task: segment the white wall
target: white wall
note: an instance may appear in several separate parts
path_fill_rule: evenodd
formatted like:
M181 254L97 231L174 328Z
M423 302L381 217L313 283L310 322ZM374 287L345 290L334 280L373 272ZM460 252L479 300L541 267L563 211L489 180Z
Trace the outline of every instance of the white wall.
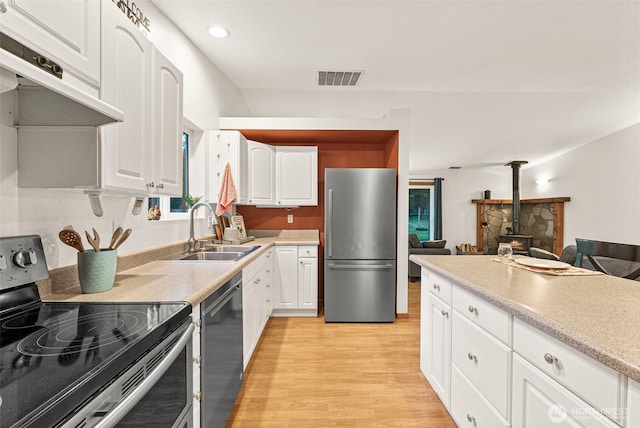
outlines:
M442 185L443 199L442 213L443 217L443 239L447 240L446 246L455 254L455 246L464 243L476 244L476 204L472 203L472 199L481 199L484 190L491 190L493 199L512 199L511 168L504 166L492 166L488 167L453 170L446 170L419 172L414 172L410 174L411 179L444 177L444 181Z
M570 197L572 201L565 203L564 245L574 244L576 237L635 244L640 244L640 222L638 218L640 211L640 125L636 125L537 165L523 168L521 172L521 200L542 197ZM504 166L495 166L469 169L417 172L411 172L410 178L425 178L444 177L443 190L443 238L447 240L447 247L455 253L455 245L462 243L476 243L476 205L471 203L471 199L481 199L481 192L486 189L492 190L492 199L512 199L512 181L511 168ZM534 180L542 178L550 179L549 183L544 185L537 184Z
M640 245L640 125L635 125L541 164L523 170L521 184L528 197L568 196L572 200L565 204L565 226L564 245L575 244L575 237ZM550 179L549 183L542 186L533 181L540 178Z
M135 216L131 213L133 199L126 197L101 197L105 216L100 218L93 216L87 196L78 191L35 189L18 189L17 184L17 145L15 129L9 126L12 122L10 115L11 108L6 96L0 96L0 236L38 234L42 236L49 269L76 264L76 251L60 243L56 233L70 223L79 231L96 229L105 241L109 240L115 223L134 230L131 237L118 251L123 253L158 245L188 239L188 224L184 221L148 222L145 213ZM150 3L146 2L138 4L150 18L152 25L151 39L166 56L180 68L184 75L184 115L200 129L214 129L218 127L218 119L221 115L236 116L247 116L246 105L237 88L210 62ZM207 230L203 220L196 226L196 234L204 234ZM203 155L203 145L197 145L195 152ZM197 169L204 170L200 164Z

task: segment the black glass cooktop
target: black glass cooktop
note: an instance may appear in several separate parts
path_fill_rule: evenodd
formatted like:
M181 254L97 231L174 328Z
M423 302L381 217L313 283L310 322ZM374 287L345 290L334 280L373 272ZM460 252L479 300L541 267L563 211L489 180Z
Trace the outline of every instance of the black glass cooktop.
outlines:
M183 323L190 316L191 308L187 303L131 303L115 304L87 303L35 303L26 308L15 310L0 319L0 419L3 427L28 426L37 418L39 426L53 425L84 400L103 386L115 375L141 356L156 343Z

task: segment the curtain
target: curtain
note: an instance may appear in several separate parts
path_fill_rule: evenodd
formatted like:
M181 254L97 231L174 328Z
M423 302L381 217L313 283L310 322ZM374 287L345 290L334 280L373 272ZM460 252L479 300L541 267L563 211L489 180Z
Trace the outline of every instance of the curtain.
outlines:
M443 239L442 236L442 182L445 178L434 178L434 211L435 215L434 222L434 233L433 240L439 240Z

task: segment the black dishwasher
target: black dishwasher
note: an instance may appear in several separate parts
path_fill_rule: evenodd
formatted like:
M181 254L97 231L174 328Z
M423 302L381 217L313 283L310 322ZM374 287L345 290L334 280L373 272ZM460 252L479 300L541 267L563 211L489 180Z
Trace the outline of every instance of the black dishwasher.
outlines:
M201 421L202 428L223 428L233 406L243 381L242 279L241 271L205 300L202 313L201 346L202 359L201 372L201 388L202 392Z

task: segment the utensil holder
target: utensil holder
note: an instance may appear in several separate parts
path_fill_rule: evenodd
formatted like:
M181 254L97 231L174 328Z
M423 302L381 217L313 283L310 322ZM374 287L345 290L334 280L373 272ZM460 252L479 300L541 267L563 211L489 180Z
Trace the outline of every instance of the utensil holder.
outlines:
M88 249L82 252L78 252L77 264L79 281L83 293L87 294L104 292L110 290L113 286L115 278L117 263L117 251L106 249L97 252Z

